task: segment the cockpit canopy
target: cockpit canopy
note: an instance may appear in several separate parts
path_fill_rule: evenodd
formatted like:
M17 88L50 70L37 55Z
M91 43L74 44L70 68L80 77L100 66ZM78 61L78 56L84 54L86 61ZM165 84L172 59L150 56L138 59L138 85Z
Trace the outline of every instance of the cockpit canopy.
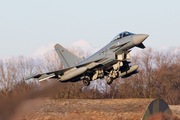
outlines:
M111 42L121 38L123 38L130 35L134 35L134 33L129 32L125 31L125 32L120 33L114 37L112 41Z

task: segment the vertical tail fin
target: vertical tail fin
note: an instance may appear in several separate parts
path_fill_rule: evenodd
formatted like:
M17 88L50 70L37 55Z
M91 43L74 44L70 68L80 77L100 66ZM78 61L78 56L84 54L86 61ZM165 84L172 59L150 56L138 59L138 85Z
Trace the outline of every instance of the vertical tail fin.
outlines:
M64 68L74 67L73 66L77 63L74 63L80 59L75 55L60 45L58 44L57 43L54 47L57 53L60 58L61 61L64 66Z

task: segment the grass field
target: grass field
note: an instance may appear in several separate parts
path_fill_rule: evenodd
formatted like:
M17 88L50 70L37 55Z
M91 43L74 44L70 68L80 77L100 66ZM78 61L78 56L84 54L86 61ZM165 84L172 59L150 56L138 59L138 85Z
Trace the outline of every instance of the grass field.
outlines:
M62 99L64 100L58 99L54 100L50 99L45 99L47 100L36 100L28 102L25 103L20 109L25 111L27 109L34 105L38 107L25 115L22 117L21 115L21 120L140 120L144 114L144 113L146 109L149 104L153 99L94 99L96 100L90 99ZM173 120L180 118L180 106L170 105L173 115ZM40 101L38 102L33 102L35 101Z

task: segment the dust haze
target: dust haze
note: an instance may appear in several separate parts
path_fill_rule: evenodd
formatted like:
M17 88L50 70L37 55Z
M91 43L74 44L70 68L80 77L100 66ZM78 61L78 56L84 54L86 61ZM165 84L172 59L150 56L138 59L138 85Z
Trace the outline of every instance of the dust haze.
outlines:
M12 95L8 97L4 98L1 98L0 103L0 119L3 120L17 120L24 115L30 112L35 109L35 108L39 106L47 99L51 97L57 93L58 91L63 89L70 84L66 83L61 83L56 80L52 80L50 81L41 83L40 85L36 85L36 86L29 90L16 95Z

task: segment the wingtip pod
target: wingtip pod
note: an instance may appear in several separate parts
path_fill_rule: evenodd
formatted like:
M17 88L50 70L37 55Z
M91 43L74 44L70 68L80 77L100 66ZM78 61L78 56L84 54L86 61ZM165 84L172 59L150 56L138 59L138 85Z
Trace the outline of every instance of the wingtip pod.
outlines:
M54 47L55 49L59 47L60 46L62 45L56 44Z
M32 74L32 75L25 77L24 80L28 80L35 77L39 75L40 74Z

